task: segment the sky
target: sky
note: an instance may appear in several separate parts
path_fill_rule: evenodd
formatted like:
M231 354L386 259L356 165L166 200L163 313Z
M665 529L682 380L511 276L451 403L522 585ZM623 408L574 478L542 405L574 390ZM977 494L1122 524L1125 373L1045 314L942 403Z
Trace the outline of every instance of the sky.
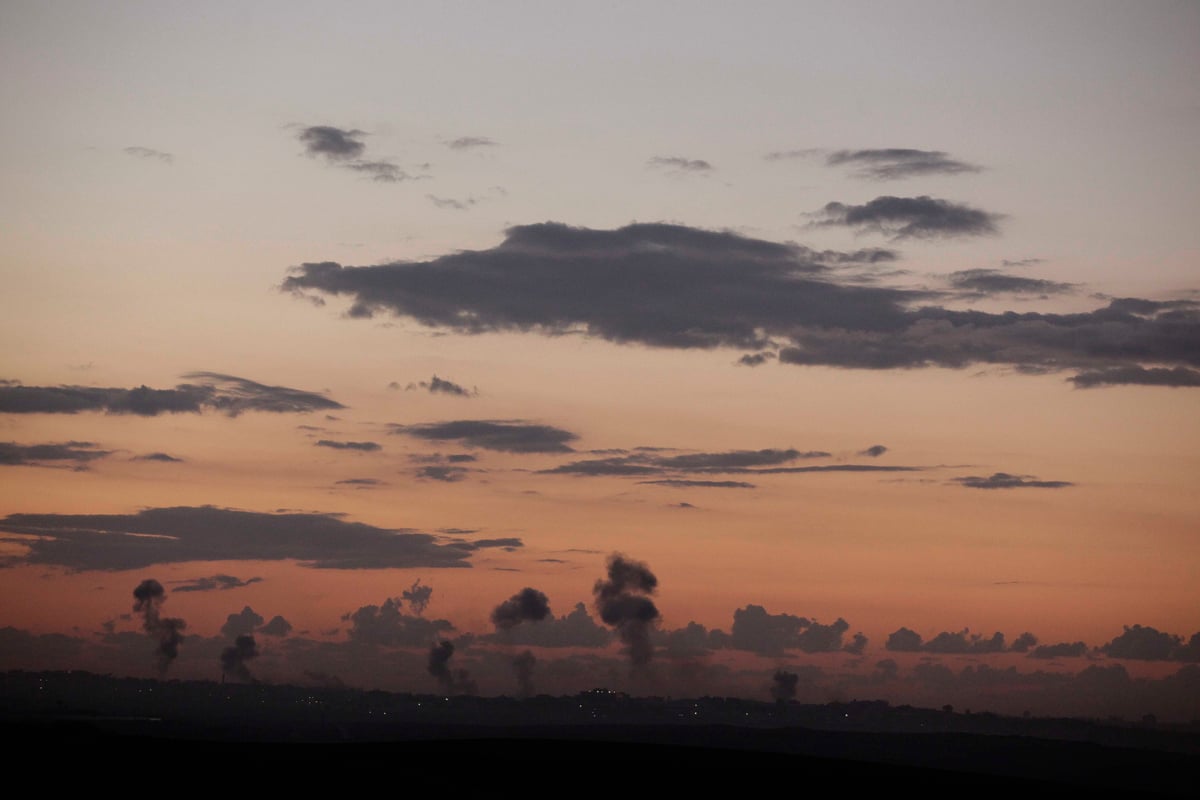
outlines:
M1193 2L792 2L34 3L0 4L0 177L0 657L0 667L497 695L613 690L655 696L718 695L814 701L859 699L1023 713L1200 719L1200 73L1200 7Z

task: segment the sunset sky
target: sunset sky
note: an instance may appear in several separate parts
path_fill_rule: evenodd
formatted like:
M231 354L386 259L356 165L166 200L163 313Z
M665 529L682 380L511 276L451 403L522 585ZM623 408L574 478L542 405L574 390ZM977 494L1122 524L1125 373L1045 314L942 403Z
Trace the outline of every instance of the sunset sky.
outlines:
M20 2L0 4L0 176L0 612L0 667L490 694L571 693L602 686L641 694L866 699L1017 711L1200 719L1200 6L1193 2L306 3Z

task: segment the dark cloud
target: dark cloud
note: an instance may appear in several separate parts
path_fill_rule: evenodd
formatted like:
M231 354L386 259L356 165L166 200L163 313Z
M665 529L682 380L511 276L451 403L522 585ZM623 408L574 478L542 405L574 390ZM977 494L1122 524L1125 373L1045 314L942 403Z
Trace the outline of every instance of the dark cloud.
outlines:
M417 177L409 173L399 166L389 161L381 160L364 161L360 160L348 162L340 166L344 168L367 175L373 180L378 182L395 183L417 179Z
M639 481L640 484L662 485L677 488L755 488L755 484L741 481L709 480L675 479L658 479L660 480Z
M371 488L379 486L386 485L386 483L380 480L371 478L353 478L336 481L336 485L346 485L355 486L359 488Z
M502 244L487 250L457 252L427 261L351 267L329 262L303 264L284 280L282 288L299 294L346 295L352 300L351 318L387 312L432 328L466 334L522 332L556 336L581 333L621 344L673 348L735 348L755 353L776 352L780 363L862 369L961 368L976 364L1011 365L1030 371L1094 371L1125 367L1200 367L1200 306L1191 302L1118 298L1095 310L1070 313L956 311L936 305L943 293L841 281L806 248L745 237L738 234L657 223L634 224L610 231L544 223L510 228Z
M910 197L880 196L862 205L848 205L838 202L827 203L815 216L817 226L844 226L864 231L884 233L897 239L972 236L997 233L1001 215L974 208L967 205L928 196Z
M404 598L388 598L382 604L363 606L342 618L352 624L348 632L351 641L379 646L422 646L442 635L454 632L454 626L447 620L429 620L418 614L407 614L403 609Z
M874 445L858 452L858 455L870 457L878 457L884 454L889 449L885 446L881 445Z
M735 610L728 646L765 655L780 656L788 649L797 649L807 653L834 652L846 649L842 636L849 630L849 624L839 617L833 624L825 625L809 619L785 613L771 614L762 606L751 604Z
M178 656L180 644L183 638L182 632L186 627L185 620L161 616L161 609L165 599L165 591L161 583L154 579L145 579L132 591L135 600L132 610L142 618L143 630L157 641L156 655L159 675L165 675L169 667Z
M953 479L964 487L980 489L1044 488L1063 488L1075 485L1065 481L1053 481L1039 480L1031 476L1021 476L1000 472L987 476L967 476Z
M443 422L392 426L392 432L434 441L459 441L466 446L497 451L521 453L552 453L573 452L567 443L579 437L574 433L548 425L529 423L518 420L456 420Z
M343 520L338 515L315 513L260 513L204 506L147 509L128 515L11 514L0 520L0 530L38 536L28 542L29 554L6 561L10 564L21 562L58 565L78 570L126 570L154 565L195 561L257 560L295 560L307 568L360 569L428 567L469 567L468 551L459 546L438 544L433 535L381 528Z
M611 554L607 561L607 578L597 580L593 588L594 602L602 621L613 629L628 648L630 659L635 667L647 665L653 656L652 631L661 617L651 597L657 590L657 578L644 563L629 559L620 554Z
M406 391L422 389L434 394L446 394L454 396L471 397L479 394L477 389L469 389L451 381L440 378L435 373L429 381L423 381L416 383L410 383L405 387Z
M917 652L921 650L923 645L923 639L920 634L905 627L901 628L889 635L885 643L885 648L890 651L901 652Z
M459 200L454 198L442 197L427 193L426 197L432 204L439 208L455 210L465 210L477 203L477 199L469 196L463 200Z
M276 615L269 621L258 628L259 632L265 635L282 638L287 636L293 630L293 626L282 616Z
M471 470L462 467L441 465L427 465L417 469L414 474L418 479L433 480L448 483L462 481Z
M948 280L951 286L973 297L982 297L997 294L1029 294L1043 296L1072 292L1078 288L1075 284L1018 276L991 269L978 268L949 273Z
M231 575L219 574L214 576L190 579L182 582L171 590L175 592L191 592L235 589L264 581L261 577L255 577L244 580Z
M366 452L371 452L381 450L381 446L377 443L369 441L339 441L322 439L316 442L315 446L323 447L342 450L352 450Z
M571 647L594 648L603 647L612 640L610 631L596 622L587 612L585 605L581 601L566 615L556 618L549 614L535 625L517 625L484 638L505 644L556 648Z
M91 461L109 456L113 451L99 449L93 442L69 441L62 443L52 443L24 445L13 442L0 442L0 466L47 466L59 462L73 462L77 468L82 468Z
M1036 636L1029 632L1024 632L1015 639L1010 647L1010 650L1023 653L1028 652L1039 643Z
M741 450L721 452L685 454L656 458L656 463L665 469L677 469L689 471L707 471L722 472L732 468L736 469L769 465L776 465L800 459L829 457L829 453L821 451L812 451L802 452L793 448L782 449Z
M1085 371L1068 379L1078 388L1094 388L1100 386L1129 385L1179 387L1200 387L1200 371L1179 366L1171 368L1160 367L1148 368L1137 366L1126 366L1099 370Z
M711 172L714 168L710 163L704 160L694 159L674 156L670 157L654 157L648 160L647 165L653 167L667 168L674 171L694 173L702 173Z
M134 157L147 160L156 160L162 163L169 164L173 163L174 159L173 155L170 153L151 148L138 146L131 146L123 148L123 152Z
M154 416L164 413L197 413L211 409L233 416L250 411L282 413L301 413L319 410L345 408L342 404L316 393L280 386L269 386L239 377L210 372L192 372L181 377L198 382L179 384L174 389L160 390L143 386L131 389L72 386L40 387L11 384L0 386L0 413L74 413L94 411L145 416Z
M311 126L302 129L298 136L309 156L325 158L328 162L341 168L364 174L374 180L382 182L399 182L416 178L397 165L384 159L364 159L366 145L361 139L368 134L360 130L346 130L331 126Z
M230 614L220 630L221 634L227 638L234 639L241 635L251 634L266 621L260 614L256 614L250 606L245 606L242 611L237 614Z
M547 596L539 590L527 587L500 604L491 612L491 621L497 630L508 630L523 622L541 622L551 614Z
M163 452L152 453L136 456L131 460L138 461L152 461L168 463L182 463L184 459L173 456Z
M569 474L585 476L609 476L652 475L662 473L662 468L652 463L647 463L638 457L626 456L575 461L540 471L546 474Z
M1131 626L1124 626L1124 632L1098 649L1111 658L1153 661L1162 661L1183 660L1196 661L1200 644L1200 632L1192 638L1186 646L1181 636L1160 631L1152 627L1135 624Z
M456 138L444 144L451 149L460 151L484 147L492 147L499 144L488 137L470 136Z
M1038 645L1029 652L1030 658L1043 659L1053 659L1065 657L1081 657L1087 654L1089 649L1083 641L1071 643L1061 643L1050 645Z
M1004 635L997 631L992 637L986 638L979 634L971 634L968 629L956 632L940 632L932 639L922 645L921 649L925 652L945 654L969 654L998 653L1003 652L1007 649Z
M875 180L892 180L931 175L949 175L978 172L982 169L975 165L949 158L946 152L896 148L886 149L840 150L827 155L825 161L829 166L848 166L857 168L852 174L857 177Z
M260 655L254 636L246 634L237 636L234 644L225 648L222 652L220 658L222 670L222 682L227 678L249 683L255 681L249 669L248 662Z
M738 360L738 364L746 366L759 366L777 357L774 352L764 351L764 352L744 354Z
M330 126L311 126L302 129L298 135L299 140L303 143L308 154L334 160L356 159L365 152L365 145L360 139L367 134L360 130L346 130Z

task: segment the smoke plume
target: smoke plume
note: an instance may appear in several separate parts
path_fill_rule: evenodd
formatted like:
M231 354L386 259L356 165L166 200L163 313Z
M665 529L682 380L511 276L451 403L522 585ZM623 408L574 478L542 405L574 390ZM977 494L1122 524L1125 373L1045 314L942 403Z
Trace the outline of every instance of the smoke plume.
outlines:
M164 618L160 616L161 607L165 600L165 592L161 583L153 579L145 579L134 590L135 603L132 610L142 616L144 629L148 634L157 639L158 645L157 649L158 669L160 675L164 675L170 665L178 655L178 650L186 624L181 618Z
M659 611L649 596L657 590L657 579L645 564L627 558L620 554L612 554L607 561L608 578L599 580L594 585L595 606L603 622L613 628L628 647L633 666L642 666L649 663L654 653L650 636L652 629L660 618Z
M221 653L222 681L228 675L237 680L248 683L255 681L246 663L259 655L255 638L251 635L239 635L236 639L234 644L225 648Z

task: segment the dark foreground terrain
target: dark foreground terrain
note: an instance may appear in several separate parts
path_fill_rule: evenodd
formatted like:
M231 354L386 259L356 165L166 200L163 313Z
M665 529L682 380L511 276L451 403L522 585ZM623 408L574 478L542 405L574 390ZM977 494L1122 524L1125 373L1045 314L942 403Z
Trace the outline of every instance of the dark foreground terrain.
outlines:
M0 747L12 781L24 775L44 789L97 791L104 787L141 794L348 793L434 791L450 797L653 796L661 793L810 795L816 793L919 792L926 797L1161 797L1200 797L1200 731L1149 724L1023 719L862 703L809 706L709 698L686 701L628 697L600 691L569 697L514 699L397 695L375 692L114 679L101 676L12 673L0 676Z

